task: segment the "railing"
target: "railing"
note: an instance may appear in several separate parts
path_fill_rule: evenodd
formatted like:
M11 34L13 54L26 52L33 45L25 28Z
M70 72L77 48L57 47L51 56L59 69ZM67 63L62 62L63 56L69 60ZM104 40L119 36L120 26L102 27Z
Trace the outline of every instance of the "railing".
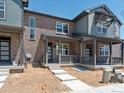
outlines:
M99 65L110 65L110 57L108 56L100 56L96 58L98 59L97 60L96 64Z
M81 64L88 65L94 65L94 57L82 57L82 61Z
M119 57L112 57L112 65L122 65L123 63L123 58Z
M59 63L59 55L55 55L57 56L54 56L52 61L54 62L52 63Z
M80 57L77 55L69 55L65 56L61 56L61 64L68 64L79 63L80 61Z

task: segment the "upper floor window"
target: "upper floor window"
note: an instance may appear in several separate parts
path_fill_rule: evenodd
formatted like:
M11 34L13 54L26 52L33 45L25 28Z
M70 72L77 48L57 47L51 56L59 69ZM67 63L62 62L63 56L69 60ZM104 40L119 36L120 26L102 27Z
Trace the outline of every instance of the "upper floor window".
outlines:
M4 1L0 1L0 19L5 19L5 2Z
M101 43L100 48L100 56L108 56L109 54L110 49L109 51L109 45L102 45Z
M59 46L59 44L57 42L56 47L56 55L59 55L59 49L60 46L61 51L61 54L64 56L69 55L69 44L62 44Z
M35 38L35 28L36 24L35 21L36 21L34 16L30 16L29 19L29 39L30 39L34 40Z
M96 32L102 34L106 34L107 32L107 27L105 26L105 22L103 21L99 21L96 25Z
M69 33L69 24L68 23L56 22L56 33L59 34L68 35Z

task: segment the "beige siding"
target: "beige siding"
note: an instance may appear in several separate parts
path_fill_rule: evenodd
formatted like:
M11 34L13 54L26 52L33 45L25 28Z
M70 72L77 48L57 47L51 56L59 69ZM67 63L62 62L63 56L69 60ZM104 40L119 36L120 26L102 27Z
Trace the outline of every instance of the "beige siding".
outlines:
M115 44L117 45L113 45L112 48L112 56L115 57L121 57L121 44Z
M77 33L83 33L87 34L88 32L88 16L86 16L82 18L76 22L75 27Z

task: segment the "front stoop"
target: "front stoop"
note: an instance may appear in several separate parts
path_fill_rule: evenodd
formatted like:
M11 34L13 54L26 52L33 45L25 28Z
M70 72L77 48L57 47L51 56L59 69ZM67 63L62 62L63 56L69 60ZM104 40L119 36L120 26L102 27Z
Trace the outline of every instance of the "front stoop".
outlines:
M67 72L61 69L57 69L55 70L51 70L51 71L54 75L67 74Z
M72 76L68 74L62 74L60 75L54 75L58 78L60 78L58 79L62 81L62 82L66 81L70 81L77 80L77 78Z
M5 81L7 78L9 74L9 69L0 69L0 88L2 88L3 84L4 86Z
M24 66L0 66L0 71L4 70L2 71L7 70L8 70L10 74L11 73L23 73L24 71Z

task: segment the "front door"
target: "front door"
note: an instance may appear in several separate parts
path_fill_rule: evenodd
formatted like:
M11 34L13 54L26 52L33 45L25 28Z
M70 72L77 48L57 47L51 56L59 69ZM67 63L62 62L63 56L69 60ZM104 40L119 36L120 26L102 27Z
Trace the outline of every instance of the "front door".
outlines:
M10 65L11 64L10 57L10 38L0 37L0 65Z
M48 43L48 61L51 62L52 62L52 43Z

